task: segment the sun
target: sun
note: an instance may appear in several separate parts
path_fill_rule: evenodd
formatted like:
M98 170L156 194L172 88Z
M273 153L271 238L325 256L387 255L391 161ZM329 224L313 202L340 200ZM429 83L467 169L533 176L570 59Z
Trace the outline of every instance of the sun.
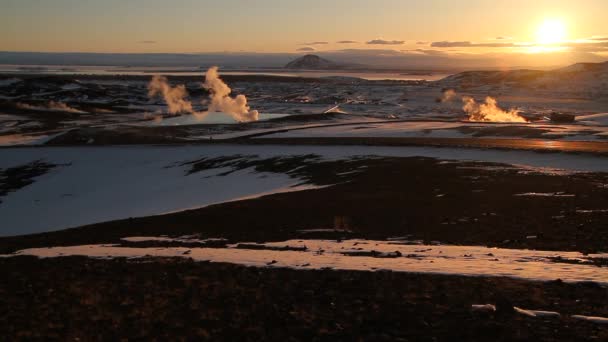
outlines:
M563 21L555 19L551 19L549 20L545 20L539 27L536 34L536 39L538 43L547 45L559 43L563 41L566 37L566 26Z

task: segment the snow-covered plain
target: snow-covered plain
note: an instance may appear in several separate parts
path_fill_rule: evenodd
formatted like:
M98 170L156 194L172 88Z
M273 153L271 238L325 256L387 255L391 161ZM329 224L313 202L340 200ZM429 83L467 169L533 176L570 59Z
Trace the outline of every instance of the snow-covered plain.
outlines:
M309 146L235 145L220 145L184 146L137 146L10 148L0 149L0 170L23 165L39 160L58 165L47 173L34 179L34 183L1 197L0 210L1 223L0 235L13 235L43 232L122 218L145 216L201 207L211 204L264 194L303 189L291 187L303 182L287 175L274 173L256 173L251 169L242 170L223 176L218 176L226 169L214 169L187 175L188 166L175 166L181 163L207 157L234 156L238 155L262 158L315 154L326 160L348 159L357 156L406 157L420 156L452 160L469 160L505 163L540 172L568 172L581 171L608 172L608 161L601 156L554 153L538 153L526 151L495 151L471 149L416 147L316 146L313 151Z

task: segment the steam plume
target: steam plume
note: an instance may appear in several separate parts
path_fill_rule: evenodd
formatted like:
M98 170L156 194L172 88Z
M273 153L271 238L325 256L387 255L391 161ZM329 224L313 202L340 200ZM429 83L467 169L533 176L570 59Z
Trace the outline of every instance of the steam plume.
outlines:
M487 96L484 103L479 104L471 97L465 96L463 99L464 104L463 109L468 115L470 121L479 121L502 122L527 122L524 118L518 115L519 111L516 109L510 109L509 111L505 111L498 107L495 99L491 97Z
M456 97L456 93L453 89L449 89L444 91L440 101L443 103L451 101Z
M192 103L185 99L188 95L185 85L179 85L175 87L171 87L168 82L166 77L157 75L155 75L152 79L148 86L148 96L153 97L159 95L163 97L168 107L168 109L171 114L186 113L194 113Z
M247 98L243 95L239 95L234 98L230 98L231 89L219 78L218 71L218 67L215 66L208 69L203 87L211 93L210 96L211 102L209 106L209 112L224 112L231 115L236 121L244 122L257 121L259 118L259 114L257 110L250 110L250 108L247 104Z

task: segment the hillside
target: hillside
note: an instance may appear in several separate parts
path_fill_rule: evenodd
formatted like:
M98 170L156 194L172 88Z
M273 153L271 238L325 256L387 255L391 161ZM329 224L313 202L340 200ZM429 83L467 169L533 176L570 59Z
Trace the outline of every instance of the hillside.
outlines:
M552 92L559 94L581 96L589 98L602 97L608 97L608 62L602 63L579 63L563 68L548 71L530 70L488 71L469 71L456 74L443 79L437 82L443 87L465 90L490 90L529 89L539 91Z

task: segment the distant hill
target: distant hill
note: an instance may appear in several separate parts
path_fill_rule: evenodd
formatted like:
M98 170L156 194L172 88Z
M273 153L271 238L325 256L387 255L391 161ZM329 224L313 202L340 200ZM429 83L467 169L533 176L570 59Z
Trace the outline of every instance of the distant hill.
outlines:
M284 68L289 69L306 69L310 70L329 69L335 69L342 68L343 66L328 60L320 57L316 55L309 54L298 58L286 64Z
M471 71L459 73L436 82L446 88L487 91L500 91L512 89L528 89L538 91L550 92L567 96L581 96L587 98L608 97L608 62L601 63L579 63L563 68L548 71L532 70L486 71Z

